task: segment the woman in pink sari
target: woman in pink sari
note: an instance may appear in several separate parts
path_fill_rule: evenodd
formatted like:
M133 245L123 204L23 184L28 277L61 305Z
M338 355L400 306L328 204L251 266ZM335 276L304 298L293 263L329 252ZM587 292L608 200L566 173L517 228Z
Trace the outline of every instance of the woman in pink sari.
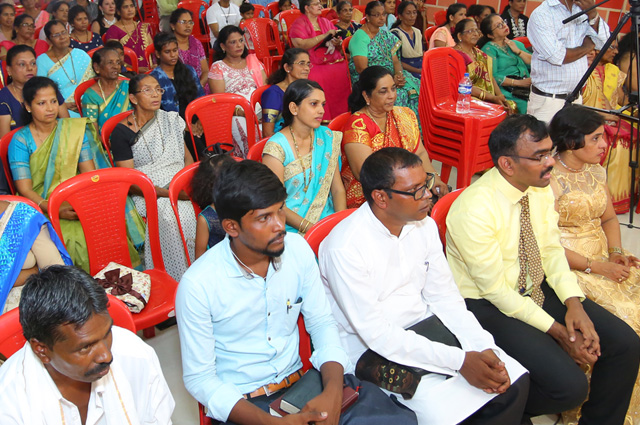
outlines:
M143 73L149 70L149 65L145 57L145 49L152 44L152 39L149 24L135 21L136 9L132 0L116 0L116 8L121 18L114 24L110 26L105 35L106 40L116 40L120 42L122 46L131 48L136 54L138 60L139 72Z
M320 17L323 8L320 0L300 0L300 10L305 13L293 23L289 32L292 43L295 47L306 49L309 54L312 67L308 78L319 83L323 89L327 100L323 119L328 121L343 113L348 111L347 94L351 92L348 64L342 54L341 45L342 39L336 36L337 31L334 25L327 19Z

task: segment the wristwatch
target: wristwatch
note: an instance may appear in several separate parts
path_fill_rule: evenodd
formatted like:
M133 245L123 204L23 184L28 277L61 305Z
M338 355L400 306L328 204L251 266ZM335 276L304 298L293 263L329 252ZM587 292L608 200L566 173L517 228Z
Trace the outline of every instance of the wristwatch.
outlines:
M593 26L594 25L598 22L599 18L600 18L599 15L596 15L593 19L589 20L589 25Z
M592 270L591 269L591 260L587 258L587 266L584 271L584 273L589 274L590 274Z

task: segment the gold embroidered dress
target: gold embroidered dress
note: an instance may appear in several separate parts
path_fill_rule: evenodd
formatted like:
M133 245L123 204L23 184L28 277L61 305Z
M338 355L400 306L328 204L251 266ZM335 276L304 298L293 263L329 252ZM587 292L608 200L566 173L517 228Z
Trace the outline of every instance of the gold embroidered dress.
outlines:
M608 242L601 224L601 218L607 206L606 171L602 166L586 164L584 170L577 173L561 170L557 167L553 168L551 184L556 198L560 226L562 246L594 261L608 261ZM632 267L629 278L621 283L593 273L587 274L582 271L572 270L577 276L579 284L586 296L623 320L640 334L640 269ZM640 425L640 381L636 381L625 425ZM579 418L579 409L563 413L564 425L576 424ZM631 255L626 250L624 255Z

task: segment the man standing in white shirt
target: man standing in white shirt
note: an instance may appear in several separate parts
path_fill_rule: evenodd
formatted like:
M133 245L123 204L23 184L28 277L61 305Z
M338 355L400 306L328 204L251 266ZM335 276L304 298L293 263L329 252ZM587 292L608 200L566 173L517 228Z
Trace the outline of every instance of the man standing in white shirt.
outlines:
M422 378L412 399L398 399L417 414L419 425L463 424L521 424L530 380L525 369L496 346L490 334L483 330L473 315L467 310L449 269L435 223L427 214L431 206L430 192L435 176L424 171L419 156L400 148L384 148L368 157L361 168L360 179L367 202L337 226L320 246L319 261L322 278L328 292L333 313L338 323L343 344L354 365L368 348L392 362L433 372ZM461 348L436 342L406 329L435 315L459 341Z
M546 0L532 12L527 29L527 34L533 47L531 66L531 74L532 86L527 112L540 120L547 122L562 108L567 97L573 91L588 68L586 55L594 49L601 50L609 35L609 28L606 22L600 18L596 8L566 24L562 24L563 20L594 5L594 0ZM581 98L578 98L577 103L581 103Z
M210 42L212 47L213 47L220 31L226 26L231 25L238 26L241 20L241 15L239 10L239 6L229 0L217 0L207 9L206 16L206 22L210 29Z
M20 320L27 343L0 367L0 425L57 424L76 425L171 424L171 417L175 404L161 370L158 359L153 349L130 331L114 326L107 310L108 299L103 289L85 272L70 266L51 266L28 279L23 290L19 307Z

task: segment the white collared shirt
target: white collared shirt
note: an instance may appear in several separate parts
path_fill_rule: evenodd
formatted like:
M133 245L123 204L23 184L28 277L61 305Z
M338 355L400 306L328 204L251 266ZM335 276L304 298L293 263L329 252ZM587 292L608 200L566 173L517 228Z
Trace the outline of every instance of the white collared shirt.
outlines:
M113 326L112 362L109 374L92 383L87 415L86 425L140 425L145 424L170 425L175 403L163 376L158 359L153 349L130 331ZM8 359L0 368L0 425L23 425L82 425L78 408L63 397L41 361L33 352L28 342L25 346Z

